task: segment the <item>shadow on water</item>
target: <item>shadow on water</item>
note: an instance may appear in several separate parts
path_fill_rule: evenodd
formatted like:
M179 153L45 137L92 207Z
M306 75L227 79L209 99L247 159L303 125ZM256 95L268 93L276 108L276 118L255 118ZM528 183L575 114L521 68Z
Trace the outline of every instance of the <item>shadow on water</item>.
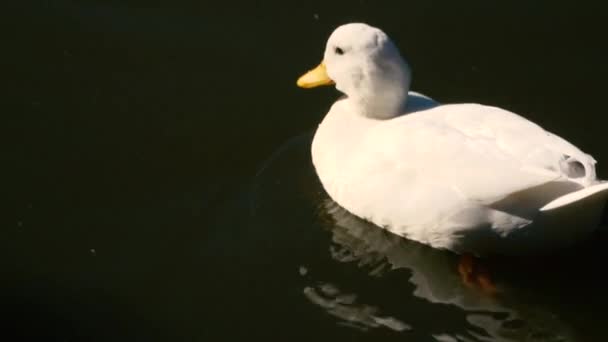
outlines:
M248 323L243 331L224 330L229 335L278 337L299 340L322 338L369 340L399 340L480 341L589 341L604 335L592 322L602 319L607 302L602 295L608 283L598 272L606 256L604 235L559 255L531 259L499 259L486 261L500 292L493 297L464 284L457 270L458 256L400 238L351 215L328 198L318 181L309 157L311 134L291 139L261 167L250 188L242 192L239 198L219 211L214 237L209 243L216 251L209 256L218 259L215 297L219 295L211 322L218 317L234 317Z

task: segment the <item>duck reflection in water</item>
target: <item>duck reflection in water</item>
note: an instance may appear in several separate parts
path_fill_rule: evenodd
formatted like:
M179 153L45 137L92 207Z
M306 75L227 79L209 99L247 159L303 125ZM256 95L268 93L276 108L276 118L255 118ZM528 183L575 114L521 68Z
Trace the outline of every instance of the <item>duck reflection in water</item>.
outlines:
M422 326L445 326L445 332L436 332L433 336L440 341L477 340L508 341L518 341L535 336L545 341L576 340L570 328L554 314L534 303L533 294L507 286L508 282L496 282L496 293L489 294L462 280L462 274L457 267L459 257L447 251L440 251L400 237L360 219L346 211L327 197L320 206L320 218L330 231L332 241L328 251L332 259L348 268L347 273L354 272L351 265L366 275L348 283L343 287L329 280L315 279L304 265L300 269L300 274L312 280L303 292L306 298L340 320L339 324L363 330L383 328L398 332L415 330ZM383 303L371 303L379 297L370 297L370 291L382 291ZM466 311L465 321L461 321L462 313L459 309ZM411 315L418 310L420 314ZM429 310L430 306L438 310ZM407 278L407 285L402 281ZM429 302L437 305L428 306Z

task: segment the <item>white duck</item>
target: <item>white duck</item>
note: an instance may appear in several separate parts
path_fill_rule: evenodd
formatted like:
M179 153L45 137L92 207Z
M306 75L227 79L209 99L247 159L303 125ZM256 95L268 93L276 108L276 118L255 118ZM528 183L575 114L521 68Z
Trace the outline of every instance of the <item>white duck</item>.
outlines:
M331 35L326 46L323 63L298 79L298 85L305 88L333 84L346 96L336 101L317 129L312 146L313 163L324 188L332 199L350 212L398 235L438 248L481 256L489 254L520 254L549 251L567 246L590 235L599 225L608 191L608 183L596 179L595 160L572 144L518 115L499 108L477 104L456 104L440 105L428 97L409 91L411 76L410 69L389 37L382 30L360 23L339 26Z

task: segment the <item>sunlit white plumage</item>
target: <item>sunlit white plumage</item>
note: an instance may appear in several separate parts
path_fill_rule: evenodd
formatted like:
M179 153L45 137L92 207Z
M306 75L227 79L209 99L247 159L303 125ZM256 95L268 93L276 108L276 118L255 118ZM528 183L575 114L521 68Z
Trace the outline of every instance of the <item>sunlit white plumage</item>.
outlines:
M544 251L566 246L587 236L598 226L608 191L608 184L596 179L595 160L572 144L518 115L502 109L478 104L456 104L440 105L430 98L410 91L410 69L391 40L379 29L363 24L349 24L337 28L328 39L322 66L298 80L300 86L325 84L317 79L325 74L345 96L334 104L317 129L312 146L313 163L323 186L333 200L352 213L402 236L439 248L476 254L519 254Z

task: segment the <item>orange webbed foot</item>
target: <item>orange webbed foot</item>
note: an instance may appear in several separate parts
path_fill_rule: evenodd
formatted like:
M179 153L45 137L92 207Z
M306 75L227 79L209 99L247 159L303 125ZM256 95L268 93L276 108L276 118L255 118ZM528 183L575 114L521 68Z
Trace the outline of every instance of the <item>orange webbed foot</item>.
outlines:
M460 256L458 266L458 271L464 284L469 287L479 289L484 293L492 295L497 293L497 288L492 280L488 271L481 262L480 260L469 254L464 254Z

